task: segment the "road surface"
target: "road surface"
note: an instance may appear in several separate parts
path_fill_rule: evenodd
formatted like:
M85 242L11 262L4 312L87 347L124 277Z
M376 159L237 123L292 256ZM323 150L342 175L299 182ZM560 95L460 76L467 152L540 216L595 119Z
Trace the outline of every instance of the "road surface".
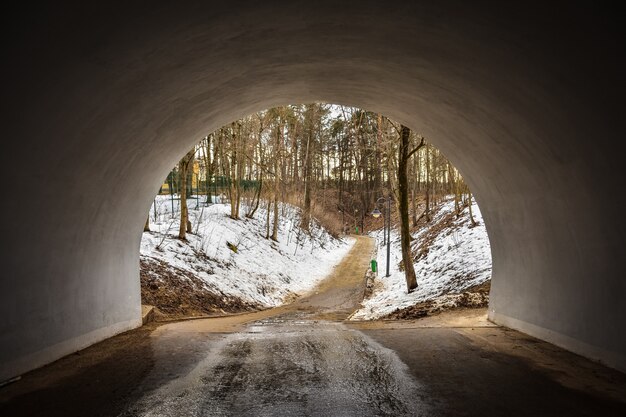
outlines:
M359 237L353 249L331 275L313 291L290 305L251 314L149 325L113 338L26 375L19 381L0 389L0 415L5 416L339 416L626 416L626 377L622 374L517 332L495 326L486 321L484 310L456 311L425 320L405 322L348 322L344 321L358 305L363 293L363 281L373 243L369 238Z

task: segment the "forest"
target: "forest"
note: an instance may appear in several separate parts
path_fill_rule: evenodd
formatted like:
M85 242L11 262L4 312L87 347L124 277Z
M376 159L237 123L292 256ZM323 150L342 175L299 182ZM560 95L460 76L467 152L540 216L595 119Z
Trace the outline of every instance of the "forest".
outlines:
M178 238L184 240L193 227L189 218L187 200L193 196L211 201L217 197L230 203L230 217L235 220L245 217L253 219L261 205L265 214L265 239L277 240L281 203L289 203L301 208L300 230L308 232L312 216L334 235L353 233L360 234L376 225L376 220L369 214L380 207L379 202L390 197L393 208L394 225L399 229L402 249L402 261L409 293L417 286L413 263L415 257L411 250L411 230L421 222L430 223L433 208L447 196L454 195L455 212L460 213L466 206L473 225L471 192L459 172L429 140L415 131L382 115L353 107L320 103L276 107L253 114L210 132L188 151L168 176L160 190L161 194L176 194L180 201L180 227ZM149 230L149 215L144 229Z

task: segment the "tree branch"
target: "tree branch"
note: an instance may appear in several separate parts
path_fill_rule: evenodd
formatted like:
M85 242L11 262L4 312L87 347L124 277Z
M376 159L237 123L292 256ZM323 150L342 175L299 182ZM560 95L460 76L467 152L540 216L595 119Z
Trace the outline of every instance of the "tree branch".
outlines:
M401 129L398 128L389 118L385 117L384 117L391 126L395 129L399 136L401 136Z
M408 153L407 158L408 159L416 152L424 146L425 146L425 141L423 137L419 138L421 139L420 144L419 142L418 146Z

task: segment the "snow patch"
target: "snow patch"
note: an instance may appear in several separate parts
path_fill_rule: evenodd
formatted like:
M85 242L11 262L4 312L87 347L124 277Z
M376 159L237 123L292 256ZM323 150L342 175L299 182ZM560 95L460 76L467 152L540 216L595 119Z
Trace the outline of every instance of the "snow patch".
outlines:
M355 242L352 238L337 239L333 237L313 219L310 234L304 233L299 229L300 209L289 204L280 204L278 243L265 238L267 210L261 206L253 218L245 218L245 206L241 207L241 220L234 220L229 217L231 205L222 203L206 205L202 195L199 200L188 199L189 213L194 232L187 235L187 243L177 239L179 226L178 201L165 195L156 197L150 211L150 232L143 232L140 251L142 260L163 261L175 267L191 272L205 282L206 288L217 293L241 298L243 301L269 307L278 306L293 297L307 292L329 274L334 266L339 263Z
M471 228L467 207L459 218L452 221L452 227L443 229L434 239L423 255L418 257L414 264L418 286L412 293L408 293L404 273L398 268L402 258L398 231L391 231L390 264L390 276L385 278L386 266L386 248L382 245L383 239L382 229L369 234L376 238L379 248L377 258L379 272L372 295L362 303L362 307L351 316L351 320L370 320L379 318L399 309L404 308L451 293L459 293L470 287L484 283L490 279L492 266L490 245L485 226L478 205L473 202L472 211L477 226ZM454 200L448 200L442 204L431 222L431 227L454 212ZM419 246L430 232L428 227L414 234L414 247Z

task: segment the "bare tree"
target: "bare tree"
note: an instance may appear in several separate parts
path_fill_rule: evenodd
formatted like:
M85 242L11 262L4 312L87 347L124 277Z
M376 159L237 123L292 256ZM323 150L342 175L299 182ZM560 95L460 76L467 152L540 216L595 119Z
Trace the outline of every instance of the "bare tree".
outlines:
M305 121L306 135L304 184L304 206L302 211L302 215L300 227L305 231L309 231L309 225L311 217L311 191L313 179L313 145L315 140L314 133L316 118L316 105L312 104L305 107Z
M401 124L400 144L398 154L398 169L397 173L398 179L398 189L399 199L398 210L400 219L402 260L403 263L408 292L413 291L417 286L416 276L414 268L410 242L411 242L410 227L408 209L408 203L409 189L407 171L407 167L411 156L421 148L425 144L422 138L419 145L410 151L411 141L411 130L407 127Z
M273 195L274 199L274 206L273 227L271 236L271 240L278 241L279 206L280 180L279 175L282 144L282 133L283 125L282 112L279 108L276 117L277 122L275 131L274 166L274 191Z
M471 227L473 227L477 226L478 223L475 220L473 216L472 207L472 194L468 187L467 189L468 197L468 203L469 215L471 223Z
M179 168L180 188L179 192L180 200L180 225L178 238L182 240L186 240L186 233L190 233L192 231L192 227L188 212L187 199L187 182L189 167L193 165L193 161L195 153L195 145L181 160L179 163Z

